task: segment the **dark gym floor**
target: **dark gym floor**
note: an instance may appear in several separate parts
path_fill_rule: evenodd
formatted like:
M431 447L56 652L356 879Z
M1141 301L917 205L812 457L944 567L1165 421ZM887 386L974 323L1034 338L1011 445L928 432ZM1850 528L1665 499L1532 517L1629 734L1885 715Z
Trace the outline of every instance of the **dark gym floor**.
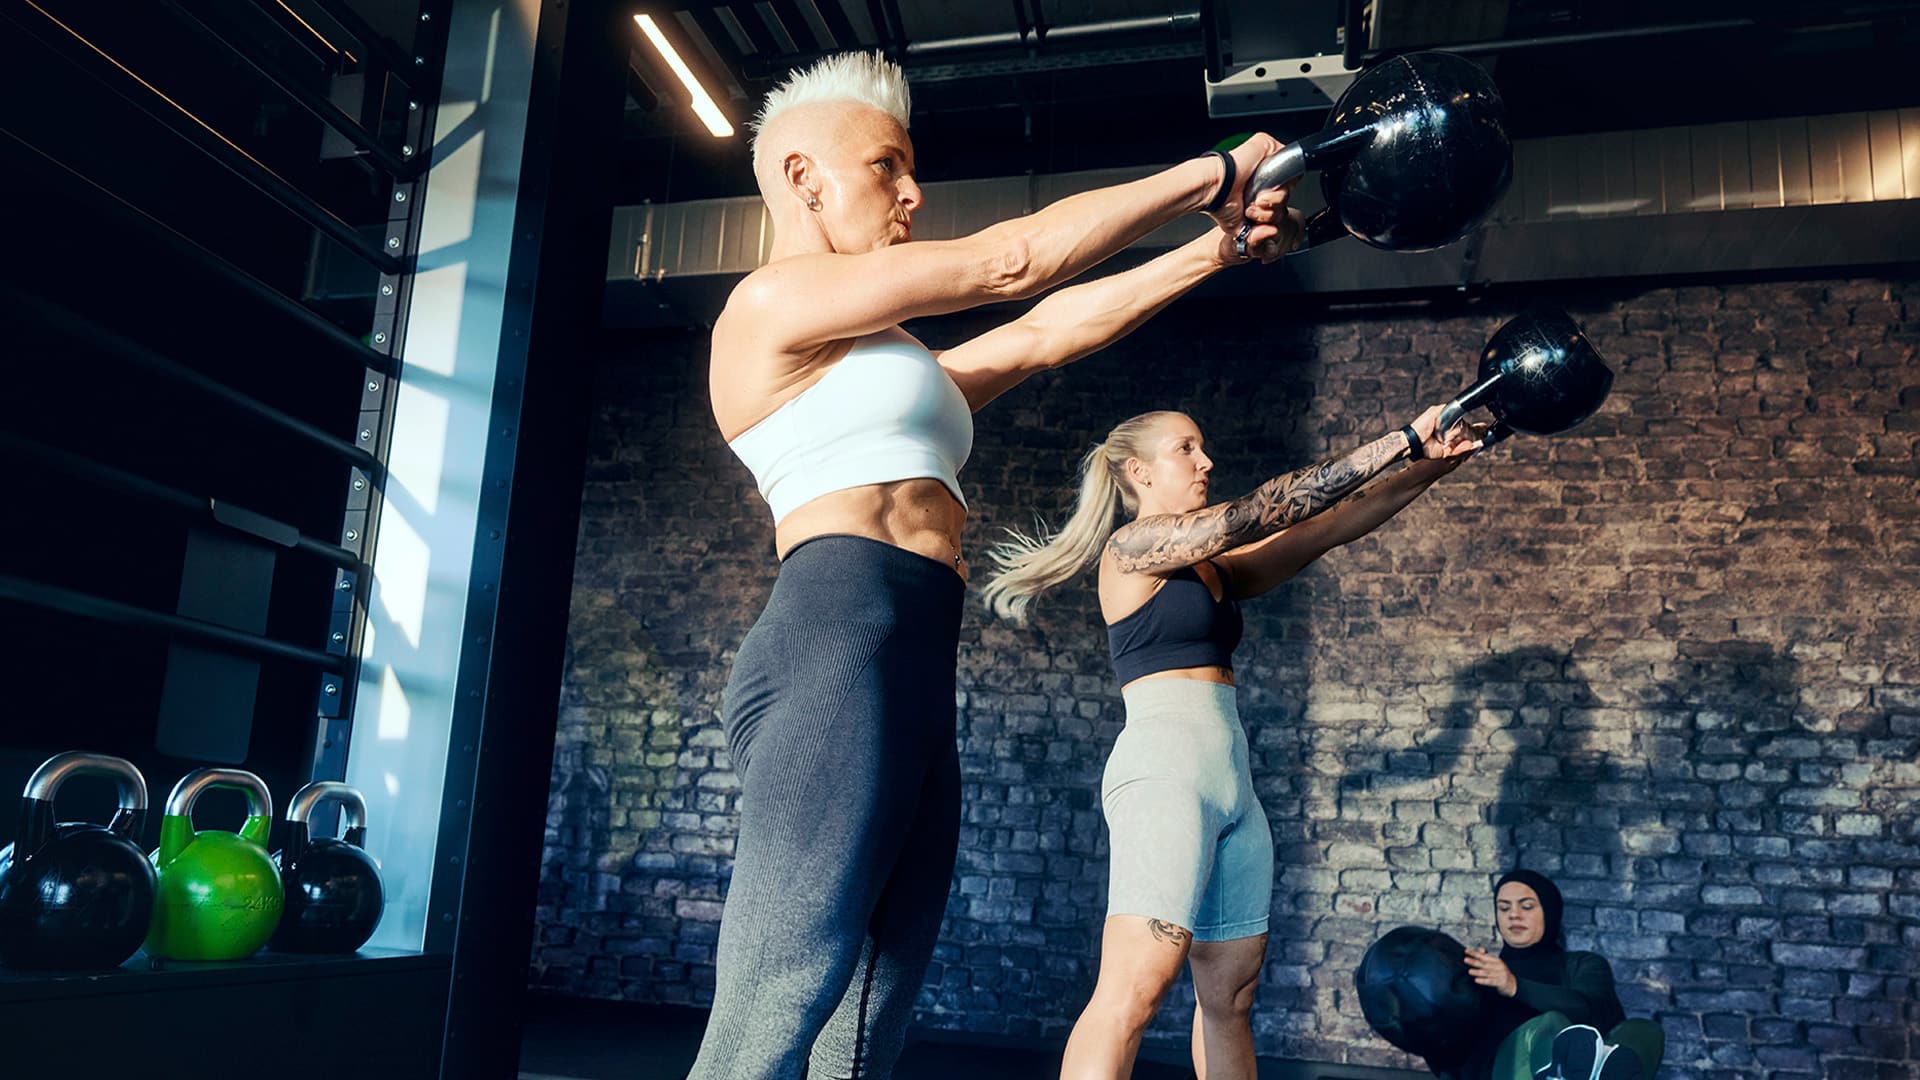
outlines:
M682 1080L694 1059L706 1015L704 1010L535 995L529 999L522 1048L520 1080ZM1059 1048L1049 1046L984 1045L976 1041L958 1042L951 1033L923 1031L911 1038L895 1073L903 1080L1054 1080L1058 1076ZM1323 1065L1262 1059L1259 1076L1264 1080L1411 1080L1423 1074L1343 1065ZM1134 1071L1134 1080L1190 1080L1194 1072L1179 1048L1151 1048Z

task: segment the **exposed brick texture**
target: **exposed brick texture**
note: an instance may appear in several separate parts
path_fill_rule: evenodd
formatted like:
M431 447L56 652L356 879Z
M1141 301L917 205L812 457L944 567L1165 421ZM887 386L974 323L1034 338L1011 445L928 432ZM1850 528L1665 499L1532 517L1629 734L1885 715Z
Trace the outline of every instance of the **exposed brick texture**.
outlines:
M1396 520L1248 608L1240 698L1279 860L1272 942L1253 1021L1262 1054L1378 1065L1412 1064L1367 1031L1350 988L1364 946L1395 924L1434 924L1473 944L1491 944L1490 878L1518 860L1560 881L1572 944L1610 957L1629 1013L1659 1018L1669 1035L1669 1077L1920 1077L1920 464L1920 278L1547 292L1580 319L1619 374L1611 401L1588 425L1561 439L1518 438L1456 472ZM736 787L715 717L729 663L773 581L770 522L747 474L711 430L702 335L624 340L602 363L534 963L536 985L579 995L704 1004L731 850ZM1207 432L1222 495L1382 433L1467 384L1484 338L1528 297L1337 310L1190 299L1110 351L1022 387L984 411L964 486L973 509L967 550L977 569L999 528L1065 512L1076 458L1114 422L1151 407L1182 407ZM1045 600L1030 628L998 624L970 603L960 655L964 830L947 918L918 1019L941 1028L1062 1040L1091 988L1105 892L1106 840L1097 801L1101 765L1123 721L1088 579ZM1152 1037L1184 1040L1192 999L1183 984L1171 996ZM989 324L977 314L915 327L936 348Z

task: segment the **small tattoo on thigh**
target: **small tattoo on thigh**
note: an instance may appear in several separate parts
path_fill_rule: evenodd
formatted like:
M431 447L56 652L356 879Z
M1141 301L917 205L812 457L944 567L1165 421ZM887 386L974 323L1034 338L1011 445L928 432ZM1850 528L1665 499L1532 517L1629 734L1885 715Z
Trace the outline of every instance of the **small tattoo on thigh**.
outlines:
M1156 919L1149 919L1149 930L1156 940L1179 946L1187 943L1191 939L1190 931L1171 923Z

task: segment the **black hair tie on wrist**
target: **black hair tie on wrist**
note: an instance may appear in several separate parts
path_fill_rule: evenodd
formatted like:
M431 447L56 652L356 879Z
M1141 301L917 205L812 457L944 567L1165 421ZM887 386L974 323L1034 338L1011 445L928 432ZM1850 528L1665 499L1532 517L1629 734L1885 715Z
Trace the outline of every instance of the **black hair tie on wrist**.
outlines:
M1220 186L1204 209L1204 213L1217 214L1224 208L1231 194L1236 174L1236 165L1230 153L1216 149L1207 152L1220 158L1224 171Z
M1412 424L1407 424L1400 430L1406 438L1409 445L1411 460L1422 460L1427 456L1424 448L1424 444Z

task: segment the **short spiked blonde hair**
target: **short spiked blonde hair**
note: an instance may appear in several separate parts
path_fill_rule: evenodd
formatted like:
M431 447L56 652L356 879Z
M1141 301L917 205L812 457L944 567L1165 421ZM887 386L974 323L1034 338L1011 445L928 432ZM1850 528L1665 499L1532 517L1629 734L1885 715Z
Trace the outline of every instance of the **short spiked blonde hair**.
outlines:
M829 56L794 74L770 91L749 126L755 132L751 147L757 172L760 153L759 136L778 115L798 105L842 101L864 105L887 113L904 127L909 125L910 93L901 67L878 52L850 52Z

